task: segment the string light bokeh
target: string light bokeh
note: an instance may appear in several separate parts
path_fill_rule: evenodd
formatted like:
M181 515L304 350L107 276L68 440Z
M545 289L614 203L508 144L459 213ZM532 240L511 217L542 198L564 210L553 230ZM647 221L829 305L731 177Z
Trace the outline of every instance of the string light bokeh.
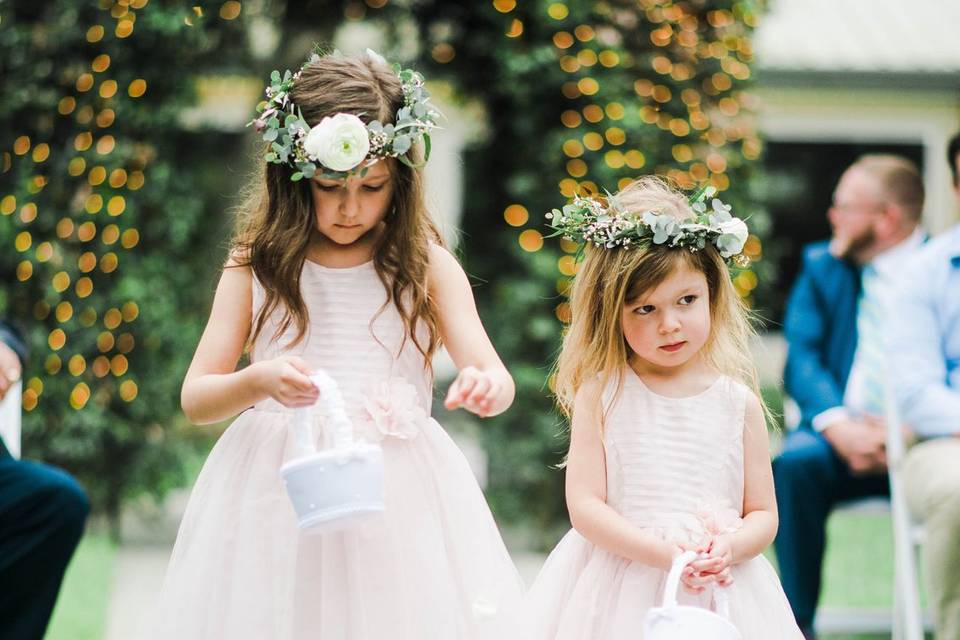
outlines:
M689 3L660 0L642 0L633 4L595 2L591 11L583 11L584 3L551 2L541 8L556 26L551 38L557 64L565 75L556 98L566 103L559 119L566 133L556 152L563 160L564 175L557 180L557 190L564 199L622 188L637 176L650 173L664 175L681 188L688 190L710 183L722 192L730 188L730 170L759 159L762 148L753 117L756 101L744 87L750 82L753 57L750 34L758 19L746 3L730 3L731 9L707 9ZM502 210L505 223L517 229L517 241L522 250L533 254L544 249L541 212L531 215L521 202L511 202ZM564 296L577 269L575 244L562 240L557 261L557 292ZM748 267L734 273L734 288L749 303L758 282L756 271ZM760 237L751 234L743 252L754 263L763 258ZM511 0L493 0L494 9L508 17L524 9ZM507 22L505 37L517 37L524 31L520 17ZM558 320L569 322L569 306L562 300L555 309Z
M47 353L34 353L32 358L43 363L41 372L25 380L22 404L25 413L40 408L51 377L69 376L68 398L50 398L51 402L67 401L74 410L83 410L93 398L105 406L114 396L129 404L139 398L139 382L131 373L130 360L136 357L136 325L142 301L115 290L127 260L140 244L142 234L130 212L138 208L137 193L148 184L152 152L149 142L115 133L125 115L134 112L133 102L149 97L150 79L129 74L128 68L113 64L116 56L125 55L123 44L137 38L137 21L148 9L149 0L99 0L95 24L72 24L88 54L84 65L66 65L56 78L56 110L46 123L44 114L38 114L37 134L16 134L9 149L3 151L1 169L8 192L0 195L0 212L15 229L12 249L18 255L14 273L18 284L37 289L36 281L45 282L31 308L34 321L47 327ZM72 193L67 207L44 201L44 190L52 179L68 185ZM220 20L235 20L242 11L241 2L221 2L218 12ZM201 6L185 7L184 24L189 26L204 14Z

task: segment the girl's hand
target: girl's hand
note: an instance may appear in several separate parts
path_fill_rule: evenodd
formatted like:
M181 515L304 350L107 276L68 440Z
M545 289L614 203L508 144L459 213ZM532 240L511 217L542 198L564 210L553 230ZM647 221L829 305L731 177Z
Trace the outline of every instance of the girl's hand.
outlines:
M664 541L663 546L664 551L662 555L663 560L658 567L664 571L669 571L678 557L684 553L692 550L701 553L705 551L705 547L699 547L687 544L674 542Z
M312 370L304 360L296 356L281 356L276 358L255 363L251 366L258 367L258 377L260 389L270 397L285 407L292 408L306 407L314 404L319 397L319 390L308 377Z
M461 407L481 417L486 417L505 395L505 387L495 376L480 370L472 366L468 366L461 370L449 389L444 404L449 411Z
M715 582L720 586L729 586L733 580L730 571L733 557L731 545L727 537L721 535L712 540L707 550L704 558L696 560L687 567L682 576L682 581L689 592L700 593L710 582Z

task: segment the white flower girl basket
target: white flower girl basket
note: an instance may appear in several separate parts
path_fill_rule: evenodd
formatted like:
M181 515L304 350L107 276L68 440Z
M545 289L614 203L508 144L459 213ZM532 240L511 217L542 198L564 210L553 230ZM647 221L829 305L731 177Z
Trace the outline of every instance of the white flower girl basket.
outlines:
M729 620L729 605L725 588L714 587L713 596L716 612L699 607L679 605L676 601L682 570L699 555L693 551L687 551L675 559L667 578L664 590L662 606L650 609L644 620L643 640L742 640L742 636Z
M319 401L312 407L295 409L291 430L296 443L297 457L281 466L280 473L298 518L299 528L310 533L321 533L352 527L367 517L383 513L384 507L383 453L379 445L355 441L353 424L347 416L343 399L336 382L323 371L311 375L311 379L320 390ZM316 410L332 448L317 453L311 428Z

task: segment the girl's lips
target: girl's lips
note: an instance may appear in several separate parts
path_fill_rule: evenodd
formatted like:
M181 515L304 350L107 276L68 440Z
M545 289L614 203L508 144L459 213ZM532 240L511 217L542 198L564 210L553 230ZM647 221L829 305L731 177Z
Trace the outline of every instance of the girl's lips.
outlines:
M661 346L660 349L670 352L674 352L680 350L686 343L686 341L682 341L680 342Z

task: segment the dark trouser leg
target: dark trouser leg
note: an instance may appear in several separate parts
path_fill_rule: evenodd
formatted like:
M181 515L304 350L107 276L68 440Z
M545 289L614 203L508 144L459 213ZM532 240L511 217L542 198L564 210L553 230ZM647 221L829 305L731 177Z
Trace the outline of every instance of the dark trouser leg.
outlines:
M63 471L41 464L13 459L0 441L0 586L0 640L41 640L53 609L65 570L82 534L89 507L88 498L74 479Z
M839 458L821 435L805 428L789 433L785 441L783 452L774 462L773 468L780 523L775 544L783 587L792 607L799 626L806 632L811 632L820 591L822 562L826 541L826 520L836 502L872 495L885 495L889 493L886 475L852 476L846 464Z

